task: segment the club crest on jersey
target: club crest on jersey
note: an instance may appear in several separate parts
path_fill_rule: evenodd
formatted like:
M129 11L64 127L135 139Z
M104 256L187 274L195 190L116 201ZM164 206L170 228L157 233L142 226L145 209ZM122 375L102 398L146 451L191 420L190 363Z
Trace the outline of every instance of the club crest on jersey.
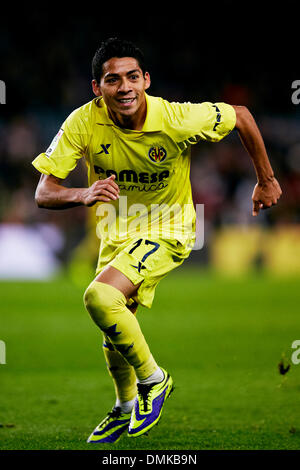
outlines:
M156 163L160 163L164 161L167 155L167 151L161 146L155 146L151 147L148 153L150 160Z

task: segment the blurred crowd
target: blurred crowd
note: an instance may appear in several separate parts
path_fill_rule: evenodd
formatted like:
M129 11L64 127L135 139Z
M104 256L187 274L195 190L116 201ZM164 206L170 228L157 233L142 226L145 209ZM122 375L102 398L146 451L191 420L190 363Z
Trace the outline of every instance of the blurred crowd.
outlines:
M210 234L224 225L258 225L268 227L299 224L300 192L300 113L290 100L290 82L284 79L274 82L271 91L267 75L256 76L255 70L244 68L230 74L230 66L224 69L225 58L216 64L210 57L202 55L202 62L195 61L195 50L181 41L177 35L159 45L159 38L155 41L140 33L136 33L135 40L149 58L152 84L149 94L163 97L171 101L223 101L228 103L246 105L252 111L262 133L273 168L283 190L283 195L278 206L262 213L256 220L251 215L251 195L256 181L253 166L235 130L219 144L201 143L194 147L191 174L194 202L205 204L205 227L209 246ZM89 211L82 207L61 211L39 209L34 202L34 192L40 176L31 164L32 160L47 148L66 117L74 109L92 99L90 65L93 54L99 43L99 32L79 29L72 37L72 47L65 30L55 30L55 34L45 36L40 43L30 36L22 43L19 36L15 36L4 26L1 37L0 52L4 56L5 66L2 77L7 87L7 104L0 107L0 256L5 227L18 226L40 235L41 245L40 250L50 251L57 262L66 265L71 261L74 250L86 237ZM84 162L80 162L77 168L66 180L66 185L87 186L87 181ZM80 20L71 20L71 27L75 30ZM21 243L19 257L27 251ZM32 265L36 249L32 249ZM276 105L272 97L277 92ZM171 46L173 53L167 56ZM15 54L5 53L13 49ZM6 250L3 244L3 257ZM18 262L16 269L21 269Z

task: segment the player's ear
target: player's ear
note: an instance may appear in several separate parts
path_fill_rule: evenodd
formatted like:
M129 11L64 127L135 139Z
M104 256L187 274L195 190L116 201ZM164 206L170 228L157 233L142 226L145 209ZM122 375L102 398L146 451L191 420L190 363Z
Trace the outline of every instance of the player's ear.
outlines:
M147 72L146 71L144 76L145 82L145 90L149 88L151 84L150 74Z
M94 78L92 81L92 87L93 91L96 96L101 96L102 94L100 90L100 86L96 80Z

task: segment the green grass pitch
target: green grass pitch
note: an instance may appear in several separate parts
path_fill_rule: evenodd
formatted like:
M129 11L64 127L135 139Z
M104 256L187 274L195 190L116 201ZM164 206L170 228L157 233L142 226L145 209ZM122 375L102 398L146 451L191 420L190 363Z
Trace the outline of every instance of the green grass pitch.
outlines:
M191 266L183 266L163 280L157 289L155 301L151 310L140 308L138 315L145 336L158 363L172 374L175 384L175 391L166 403L161 421L147 436L134 439L125 436L115 445L92 445L85 443L88 435L111 408L114 401L113 387L105 367L99 332L85 311L82 301L84 287L75 286L64 277L50 282L1 282L0 287L1 302L0 325L0 339L6 343L6 364L0 365L0 449L122 449L126 450L255 449L300 449L300 365L291 364L292 342L300 338L299 319L300 290L298 280L276 279L260 275L241 279L226 279L202 272ZM285 375L279 374L278 365L282 358L291 366Z

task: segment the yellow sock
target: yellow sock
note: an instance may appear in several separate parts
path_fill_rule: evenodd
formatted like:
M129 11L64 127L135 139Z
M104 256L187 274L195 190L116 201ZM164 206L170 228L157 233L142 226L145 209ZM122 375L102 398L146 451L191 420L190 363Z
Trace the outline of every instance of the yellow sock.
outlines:
M134 399L137 393L136 376L134 369L125 359L119 352L114 349L114 347L107 337L104 336L103 349L104 354L107 366L109 373L112 378L114 385L116 396L121 402L125 402L130 401Z
M126 306L126 297L116 288L104 283L93 281L88 287L84 295L84 301L86 308L95 322L109 339L116 349L126 359L128 363L134 367L137 378L141 380L148 378L158 367L153 357L142 333L138 322L136 318Z

